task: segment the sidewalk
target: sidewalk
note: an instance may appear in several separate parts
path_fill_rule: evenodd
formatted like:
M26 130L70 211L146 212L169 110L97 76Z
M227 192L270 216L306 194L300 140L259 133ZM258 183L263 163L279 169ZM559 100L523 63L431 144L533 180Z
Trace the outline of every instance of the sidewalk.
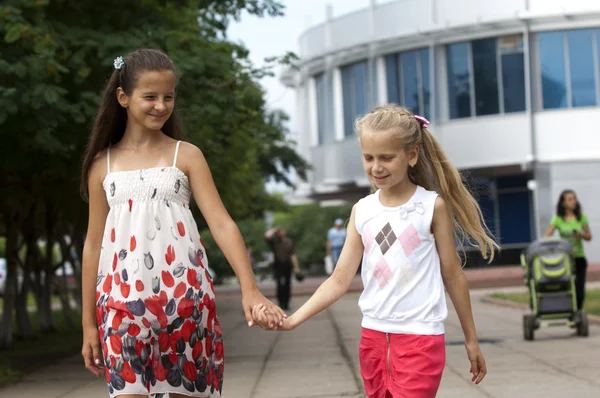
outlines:
M223 297L217 304L224 333L226 366L223 398L305 398L364 397L358 362L358 346L360 335L360 313L357 306L358 293L348 294L330 308L292 332L266 332L256 328L248 329L239 308L239 299ZM446 326L447 362L438 398L512 398L516 397L547 398L592 398L600 396L600 381L598 377L598 358L600 354L600 328L594 325L590 327L591 338L572 337L572 331L565 328L552 328L537 332L535 342L525 342L522 337L521 310L481 303L480 298L489 291L479 290L472 293L473 307L482 349L486 357L489 373L485 381L478 387L469 382L469 366L466 356L459 322L451 305ZM80 357L76 356L27 377L23 383L0 391L1 397L30 398L104 398L108 396L104 379L93 379L84 368ZM295 297L292 304L296 309L307 297Z
M511 287L520 287L524 286L523 275L523 268L520 266L501 266L491 267L484 268L465 269L464 272L469 282L469 286L471 290ZM319 276L317 277L307 277L302 283L293 282L292 292L295 295L309 295L313 293L327 277L325 276ZM224 286L215 286L216 293L219 298L226 297L239 296L239 286ZM275 284L273 280L259 282L259 288L264 295L270 298L275 297ZM600 281L600 264L588 264L587 281L591 282L596 281ZM354 279L349 289L349 292L358 292L362 291L362 283L359 274Z

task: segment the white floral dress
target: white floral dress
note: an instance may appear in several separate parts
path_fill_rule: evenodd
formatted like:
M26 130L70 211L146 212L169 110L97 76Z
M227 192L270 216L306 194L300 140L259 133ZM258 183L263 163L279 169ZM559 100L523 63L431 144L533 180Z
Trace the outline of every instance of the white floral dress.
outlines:
M106 369L106 378L111 398L123 394L140 394L160 398L171 392L196 397L217 397L221 395L224 365L224 358L221 328L216 313L214 287L208 268L205 251L189 206L191 193L188 178L176 165L179 145L178 141L172 167L160 167L129 171L110 172L110 148L107 152L107 175L103 184L110 209L107 217L98 271L96 300L98 325Z

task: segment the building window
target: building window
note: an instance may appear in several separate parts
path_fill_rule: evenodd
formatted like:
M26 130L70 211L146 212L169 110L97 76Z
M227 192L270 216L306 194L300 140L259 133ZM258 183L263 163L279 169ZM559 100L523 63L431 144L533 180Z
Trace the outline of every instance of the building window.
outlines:
M554 109L576 107L593 106L597 104L597 83L596 75L598 68L598 51L597 44L600 31L588 29L580 30L558 31L539 33L537 37L539 52L542 94L542 109Z
M449 103L449 113L450 119L515 112L525 111L524 63L522 35L515 35L496 38L490 38L451 44L446 47Z
M430 75L430 64L429 49L425 48L386 56L386 69L388 102L401 105L412 111L413 113L421 115L427 118L431 118L430 111L431 92Z
M342 83L343 106L344 118L344 134L346 137L354 135L354 123L357 118L367 112L367 60L341 67Z
M500 47L501 76L502 80L503 104L505 113L516 112L520 112L526 110L525 91L525 73L524 64L523 41L521 35L516 35L512 36L506 36L499 39Z
M453 119L467 117L471 116L471 78L469 50L469 43L457 43L447 46L447 61L448 87L450 118Z
M326 109L327 98L326 79L325 73L321 73L313 77L315 78L316 95L317 121L318 135L318 144L320 145L325 144L327 135L326 132L326 121L325 117L326 113L325 109Z

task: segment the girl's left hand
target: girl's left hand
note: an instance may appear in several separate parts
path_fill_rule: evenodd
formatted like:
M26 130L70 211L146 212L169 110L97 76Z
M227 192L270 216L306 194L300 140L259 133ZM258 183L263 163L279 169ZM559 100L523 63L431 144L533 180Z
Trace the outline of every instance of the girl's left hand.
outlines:
M472 380L475 384L479 384L483 380L487 373L487 370L485 360L478 343L472 344L466 344L467 355L471 365L470 370L472 374Z
M261 304L266 308L266 317L265 324L270 328L276 328L279 326L283 325L283 321L287 316L283 310L264 297L262 293L257 288L252 291L242 295L242 305L244 310L246 321L248 322L248 326L251 327L255 325L255 322L252 315L253 308Z

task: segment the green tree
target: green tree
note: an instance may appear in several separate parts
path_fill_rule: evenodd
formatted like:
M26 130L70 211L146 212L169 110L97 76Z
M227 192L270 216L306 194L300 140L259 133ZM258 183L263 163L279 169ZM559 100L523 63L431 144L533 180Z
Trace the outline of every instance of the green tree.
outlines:
M259 79L272 70L253 68L246 48L227 39L226 30L228 23L243 11L260 16L277 16L282 14L284 6L274 0L107 0L100 2L69 0L4 0L0 6L0 154L1 163L0 184L6 194L0 205L5 234L9 278L15 278L19 260L17 254L27 229L29 242L42 238L47 242L47 252L38 252L37 245L29 245L35 278L33 288L38 299L41 329L52 330L49 294L55 269L63 264L53 260L52 247L66 235L80 256L87 215L86 205L78 195L80 160L105 82L112 70L112 62L115 57L141 47L161 48L171 56L178 66L182 80L178 88L178 108L182 115L188 140L197 145L204 151L225 204L234 218L240 218L260 214L273 200L265 193L264 182L272 177L286 182L286 171L293 169L303 178L308 165L291 149L294 143L287 139L283 125L285 114L267 110ZM11 323L16 293L11 290L4 301L3 319L0 323L0 348L10 346L12 337ZM289 54L273 59L273 64L294 58Z

